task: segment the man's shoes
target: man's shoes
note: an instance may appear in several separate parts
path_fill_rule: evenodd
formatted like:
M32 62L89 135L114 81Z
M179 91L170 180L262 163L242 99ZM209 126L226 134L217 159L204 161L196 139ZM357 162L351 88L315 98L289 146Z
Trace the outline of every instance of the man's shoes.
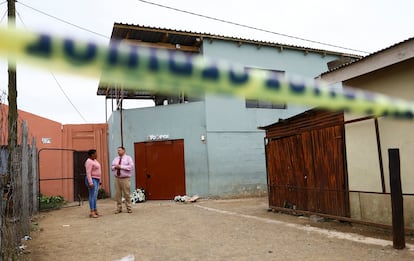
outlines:
M120 209L116 209L118 210L115 210L114 214L118 214L122 212L122 210Z
M133 210L129 209L128 208L127 213L132 213L132 211Z

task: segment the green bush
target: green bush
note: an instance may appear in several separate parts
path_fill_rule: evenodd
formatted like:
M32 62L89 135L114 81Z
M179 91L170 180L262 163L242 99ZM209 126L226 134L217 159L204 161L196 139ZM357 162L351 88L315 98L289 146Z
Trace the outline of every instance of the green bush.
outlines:
M97 198L100 199L104 199L108 197L108 195L105 190L106 189L100 188L99 187L98 192Z
M39 199L39 207L40 211L45 210L59 209L61 207L66 203L63 197L58 195L59 196L50 196L50 197L40 194Z

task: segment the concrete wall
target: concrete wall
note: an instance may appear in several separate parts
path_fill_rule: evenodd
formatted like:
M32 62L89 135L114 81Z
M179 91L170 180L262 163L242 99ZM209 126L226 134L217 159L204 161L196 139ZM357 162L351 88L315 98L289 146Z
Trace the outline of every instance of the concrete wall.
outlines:
M73 150L82 151L86 151L93 148L97 149L98 159L102 166L102 186L109 192L109 181L107 177L108 170L107 149L106 143L107 133L107 124L89 124L63 125L59 122L53 121L25 111L18 110L18 131L20 136L21 122L26 121L28 126L29 134L28 142L31 143L33 138L36 140L36 146L38 150L38 175L41 180L40 185L40 193L49 196L61 195L68 201L74 201L74 187ZM0 139L0 144L7 144L7 128L6 121L0 121L0 128L2 131L2 135ZM0 103L0 119L7 119L7 106Z
M375 130L374 119L364 121L356 122L345 125L346 157L348 175L349 189L352 190L374 192L382 192L382 187L380 174L380 166ZM349 116L346 115L345 119L349 121Z
M123 128L124 146L128 154L134 158L134 142L140 142L147 141L148 135L155 135L168 134L170 139L184 139L184 152L186 179L186 190L189 195L195 194L204 195L208 195L208 177L207 154L207 146L201 140L201 135L206 135L205 117L204 102L193 102L185 104L177 104L145 108L123 110ZM109 134L108 143L110 159L109 165L117 154L116 148L121 145L120 131L120 113L116 110L111 116L108 122L109 126ZM113 172L110 176L111 182L111 189L112 195L114 195L113 180ZM131 190L135 189L135 175L131 180Z
M351 217L366 219L371 221L391 224L391 208L389 195L370 194L362 192L382 192L380 176L380 166L374 122L372 119L346 125L346 139L347 163L349 183L349 189L361 192L350 193ZM402 192L406 194L414 194L414 137L413 133L414 122L409 120L398 120L387 118L378 118L378 125L384 174L385 192L390 194L388 160L388 148L400 148ZM345 85L383 93L392 96L410 100L414 100L414 93L411 88L414 78L412 71L414 60L385 68L370 74L355 78L344 83ZM414 227L414 208L412 208L413 196L405 195L404 201L405 226ZM362 116L351 115L347 114L346 120L355 119Z
M340 57L330 54L324 55L321 53L306 52L303 50L282 49L262 46L259 48L254 44L243 44L239 46L237 42L226 41L222 40L214 40L204 39L202 49L203 55L210 58L217 59L223 59L234 63L238 63L248 67L279 70L284 71L290 75L295 75L309 77L313 78L328 70L327 63Z
M102 177L101 182L104 189L109 193L108 164L108 159L106 142L107 134L107 124L88 124L66 125L60 125L54 129L45 124L39 129L34 126L28 126L37 135L37 141L43 137L53 137L57 136L51 140L51 144L41 144L39 148L39 175L42 180L40 183L40 192L45 195L61 195L68 201L72 201L75 199L74 192L74 160L73 155L74 151L82 151L86 152L90 149L97 149L97 159L100 163L102 168ZM53 133L48 136L47 132ZM48 129L46 133L42 130Z
M392 216L391 199L389 194L374 194L359 192L350 192L350 202L351 218L363 220L378 223L392 225ZM404 219L405 227L410 228L414 228L414 217L413 212L414 198L413 196L405 195L403 197Z
M61 195L67 200L73 200L73 185L69 181L64 179L68 176L63 170L64 157L65 153L61 153L54 151L54 153L44 150L51 148L62 148L62 124L24 111L18 110L19 117L19 121L27 121L29 133L30 136L28 141L31 142L31 138L35 138L38 151L40 151L38 154L39 159L38 163L39 179L62 179L60 180L52 180L40 182L40 193L50 196L51 195ZM18 127L20 133L20 124Z
M265 131L258 130L258 126L264 126L292 116L310 108L305 106L288 104L287 109L268 109L246 108L244 97L224 97L207 94L204 98L204 102L171 105L137 109L123 110L123 127L124 145L130 155L134 156L133 147L134 142L145 141L149 134L168 134L171 139L184 139L185 149L186 178L187 194L197 194L203 196L218 197L243 196L263 194L267 192L267 185L264 143ZM287 74L303 76L313 78L327 70L327 63L339 57L320 53L305 52L305 50L281 49L263 46L259 48L254 44L243 44L239 46L236 42L230 41L204 39L202 49L203 55L213 59L222 59L249 67L282 71ZM116 148L120 143L120 129L119 112L114 112L109 121L109 147L111 160L116 154ZM205 145L199 141L202 134L206 135ZM131 182L134 190L135 182L135 176Z
M265 131L258 130L258 126L265 126L305 111L309 107L289 104L287 109L280 109L246 108L244 98L235 98L206 95L206 117L210 191L210 195L220 195L221 197L261 195L267 193L267 180L264 143ZM337 58L333 56L323 56L319 54L288 50L265 47L259 49L256 45L246 44L238 45L234 42L215 40L211 41L205 40L203 47L204 56L215 59L223 59L242 64L247 67L277 70L293 75L298 75L313 78L327 69L327 62Z
M86 152L90 149L97 149L97 159L101 165L102 176L101 177L101 188L105 189L106 192L109 192L110 183L109 179L107 137L108 126L105 122L101 124L76 124L63 125L62 132L62 148L71 148L77 151L82 151ZM65 155L62 165L62 172L68 177L73 177L73 155L71 151ZM86 174L86 169L84 173Z

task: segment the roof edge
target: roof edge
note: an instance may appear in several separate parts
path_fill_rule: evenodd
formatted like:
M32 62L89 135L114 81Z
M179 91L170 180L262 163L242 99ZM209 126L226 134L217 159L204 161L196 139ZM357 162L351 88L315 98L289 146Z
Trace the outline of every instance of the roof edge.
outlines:
M394 64L402 62L414 58L414 37L401 42L395 44L391 46L366 56L360 59L343 65L326 72L322 73L319 78L330 84L341 82L390 66Z
M250 39L221 35L214 34L189 31L164 28L154 27L139 25L121 23L115 22L113 27L113 31L111 37L111 39L115 28L134 28L149 31L154 31L179 34L183 35L187 35L199 37L202 39L208 38L213 39L228 41L232 41L242 43L254 44L258 46L266 46L283 49L289 49L305 51L317 53L324 55L328 55L343 56L350 57L359 59L363 56L359 55L342 52L326 50L314 48L299 46L278 43L266 41L262 41Z

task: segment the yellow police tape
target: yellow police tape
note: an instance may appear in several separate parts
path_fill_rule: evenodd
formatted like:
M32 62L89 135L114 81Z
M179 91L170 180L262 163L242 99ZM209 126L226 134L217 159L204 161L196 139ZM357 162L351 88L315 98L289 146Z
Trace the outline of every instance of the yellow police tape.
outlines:
M246 70L243 66L231 64L224 61L214 61L200 55L185 55L184 53L144 47L116 42L112 42L109 46L100 45L96 43L56 37L51 35L6 28L0 28L0 55L12 61L16 61L54 70L91 77L100 78L101 85L133 90L143 90L174 94L183 92L190 96L197 96L207 92L217 94L235 95L253 99L282 103L287 102L335 110L343 110L351 112L380 116L387 116L412 119L414 115L414 103L399 99L395 99L384 95L348 88L333 88L311 79L293 80L284 75L280 75L271 71L259 70Z

